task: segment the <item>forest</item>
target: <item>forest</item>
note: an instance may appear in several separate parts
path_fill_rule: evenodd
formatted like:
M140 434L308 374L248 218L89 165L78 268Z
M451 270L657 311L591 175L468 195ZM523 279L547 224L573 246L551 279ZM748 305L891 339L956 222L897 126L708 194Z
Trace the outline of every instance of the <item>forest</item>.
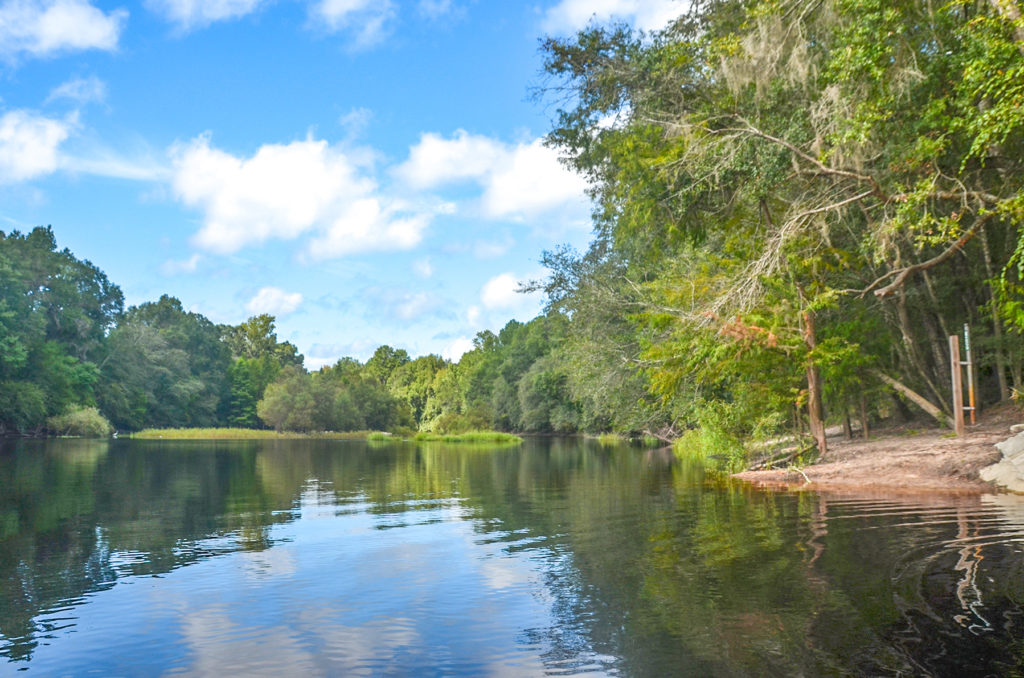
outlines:
M793 432L823 451L826 425L891 418L927 418L914 399L943 418L951 414L949 337L970 326L982 409L1024 393L1024 23L1014 0L931 2L860 0L700 0L664 30L649 35L621 25L593 26L575 36L543 40L544 75L533 96L556 112L547 140L591 186L594 237L585 252L560 247L541 256L550 276L527 287L547 294L543 315L475 336L474 348L455 363L382 345L365 364L351 358L309 374L295 345L277 340L273 316L255 316L237 326L216 325L171 297L125 309L121 290L96 267L59 248L52 228L0 234L0 430L9 434L162 427L236 426L305 431L325 430L591 432L641 433L741 455L749 442Z

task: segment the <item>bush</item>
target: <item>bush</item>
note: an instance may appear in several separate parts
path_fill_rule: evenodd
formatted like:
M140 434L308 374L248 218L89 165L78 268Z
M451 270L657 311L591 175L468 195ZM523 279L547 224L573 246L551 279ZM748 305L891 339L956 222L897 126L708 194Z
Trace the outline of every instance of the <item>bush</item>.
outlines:
M57 435L99 438L109 437L114 429L110 422L94 407L73 406L63 414L47 418L47 427L50 432Z
M740 407L734 403L716 402L699 404L696 409L697 427L684 433L673 445L675 452L683 456L696 456L715 466L726 468L731 471L737 471L743 468L746 462L746 451L743 443L744 435L744 413Z
M432 423L430 432L446 435L455 435L471 431L488 429L490 423L487 417L479 411L472 410L466 413L448 412L437 417Z

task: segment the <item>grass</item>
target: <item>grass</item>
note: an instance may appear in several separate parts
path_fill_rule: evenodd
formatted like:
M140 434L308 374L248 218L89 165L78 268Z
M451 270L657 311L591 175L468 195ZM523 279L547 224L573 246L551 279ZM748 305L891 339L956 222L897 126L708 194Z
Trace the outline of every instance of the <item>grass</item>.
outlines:
M413 439L418 442L474 443L479 444L520 444L523 439L513 434L491 431L472 431L467 433L456 434L417 433Z
M171 429L147 429L131 434L132 439L192 440L275 440L298 439L359 440L371 439L373 435L382 436L386 435L379 432L366 431L302 433L298 432L278 432L270 430L235 428L175 428Z
M307 433L237 428L175 428L173 429L145 429L131 435L132 439L158 440L278 440L301 439L354 440L365 440L369 442L400 442L404 436L377 431L332 432ZM471 443L480 444L520 444L522 439L512 434L490 431L474 431L461 434L448 434L418 433L412 439L418 442Z
M667 444L654 436L646 435L638 437L631 437L618 433L610 432L601 434L595 438L599 445L606 447L614 447L623 446L629 444L635 444L647 447L661 447Z

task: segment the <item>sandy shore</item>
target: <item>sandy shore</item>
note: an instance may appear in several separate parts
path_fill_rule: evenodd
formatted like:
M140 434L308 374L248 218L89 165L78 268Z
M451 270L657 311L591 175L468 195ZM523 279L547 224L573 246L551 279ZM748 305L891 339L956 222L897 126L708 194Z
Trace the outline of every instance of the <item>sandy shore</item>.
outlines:
M759 485L790 487L796 489L861 489L876 488L891 491L940 491L974 493L999 491L993 485L980 479L977 473L983 468L999 461L1001 456L994 444L1010 437L1010 425L1024 422L1024 415L1017 407L1005 406L987 415L963 437L958 438L947 429L913 430L908 428L883 430L869 439L830 437L828 454L813 465L801 468L802 474L794 470L745 471L734 477Z

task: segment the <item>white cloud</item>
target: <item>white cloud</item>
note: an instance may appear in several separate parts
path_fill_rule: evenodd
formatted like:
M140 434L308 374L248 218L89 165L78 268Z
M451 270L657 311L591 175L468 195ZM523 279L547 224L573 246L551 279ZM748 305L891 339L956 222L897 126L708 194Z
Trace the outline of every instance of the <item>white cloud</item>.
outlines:
M107 91L106 84L94 75L87 78L74 78L63 83L52 90L46 99L46 103L62 99L69 100L76 104L81 105L92 102L101 102L105 100Z
M473 247L473 253L476 258L481 259L493 259L504 255L515 245L514 241L510 239L506 239L502 241L477 241Z
M239 157L212 147L208 136L203 136L172 150L175 168L173 190L180 201L203 212L203 225L194 238L197 245L212 252L227 253L274 238L290 240L311 232L316 234L307 251L311 258L320 259L371 250L408 249L418 244L432 215L376 195L376 183L361 173L357 160L322 141L308 139L285 145L263 145L251 158Z
M116 49L120 34L128 15L127 11L120 9L106 13L90 4L87 0L8 0L0 6L0 54L12 57L22 54L38 57L69 51L93 49L110 50Z
M601 23L611 20L626 21L641 29L649 31L663 28L671 21L688 9L689 3L682 0L561 0L558 4L548 10L545 14L542 24L544 31L555 33L572 33L585 28L592 18Z
M52 173L59 167L59 146L69 135L71 126L68 122L42 117L23 110L17 110L6 113L0 119L0 184L17 182Z
M347 136L351 138L357 137L361 135L369 124L373 117L372 111L366 108L356 107L340 117L338 121L340 126L345 130Z
M187 30L193 28L205 26L217 21L232 19L240 17L255 11L263 0L147 0L146 4L149 9L162 15L168 20L179 25L183 29Z
M275 287L264 287L247 303L247 310L253 314L270 314L278 317L293 313L303 303L303 296L299 293L289 293Z
M569 207L583 208L586 204L585 179L561 165L556 151L545 146L539 138L528 143L508 144L458 129L450 140L433 133L424 133L417 144L411 148L408 160L394 170L396 177L415 189L429 189L469 181L476 183L483 188L480 206L483 215L490 218L503 218L533 216L543 212Z
M519 291L522 285L541 274L520 277L507 272L493 277L482 286L480 294L481 309L475 306L469 308L467 315L472 326L489 325L500 320L502 325L511 317L524 321L534 317L543 309L543 294L539 292L524 293Z
M369 197L355 201L346 207L328 227L322 236L314 238L309 244L308 253L312 259L331 258L364 251L408 250L418 245L422 238L422 233L430 221L430 216L423 213L404 213L401 203L383 204L378 198Z
M563 166L559 161L557 151L547 147L538 139L527 145L517 145L506 164L496 169L488 179L483 199L485 213L493 217L506 217L522 214L529 216L568 205L585 205L587 184L583 178Z
M172 275L184 273L190 273L195 272L202 258L200 254L196 253L185 260L168 260L160 267L165 275Z
M503 273L488 280L484 285L481 291L480 298L484 306L489 309L505 309L513 307L519 304L522 297L517 290L521 283L512 273Z
M459 337L445 347L441 352L441 356L445 359L451 361L457 361L461 359L462 355L474 348L473 339L466 337Z
M413 262L413 270L420 276L424 278L430 278L433 274L433 268L429 258L424 258Z
M172 174L166 165L150 156L145 150L130 156L123 155L111 149L100 146L95 146L83 150L87 151L80 155L63 154L59 159L60 169L69 172L140 181L163 181L171 178Z
M453 12L454 8L452 0L420 0L418 4L418 10L421 15L429 19L437 19Z
M399 288L368 287L362 290L359 295L374 316L386 316L404 321L409 321L438 309L443 302L429 291L415 291Z
M485 178L508 157L509 151L502 143L485 136L470 134L460 128L450 140L433 133L422 134L419 143L410 149L409 159L396 169L396 175L415 189L428 189L465 180L480 180Z
M396 13L391 0L319 0L310 9L311 18L315 24L331 32L350 31L354 36L354 46L358 48L371 46L384 38L388 31L390 22Z
M436 306L436 301L433 296L425 292L411 293L395 305L395 311L399 318L406 320L410 320L427 312Z

